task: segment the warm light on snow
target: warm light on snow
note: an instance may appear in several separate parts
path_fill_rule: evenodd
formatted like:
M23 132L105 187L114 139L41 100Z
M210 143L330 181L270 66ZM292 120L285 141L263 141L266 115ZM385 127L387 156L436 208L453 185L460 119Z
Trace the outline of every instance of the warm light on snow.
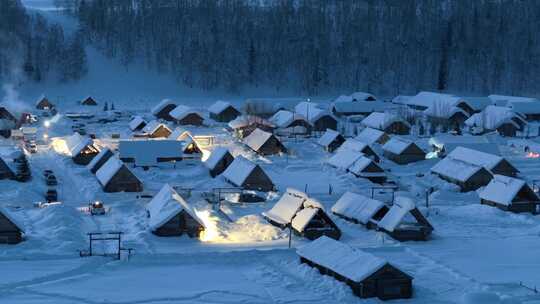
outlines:
M210 156L211 155L210 151L203 149L201 149L202 155L201 160L202 162L206 162Z
M211 216L209 211L208 210L204 210L202 211L195 211L196 215L203 221L205 228L205 230L201 232L200 237L199 237L201 241L206 242L211 242L216 241L221 239L220 234L217 227L217 223L215 219Z
M527 158L538 158L540 157L540 153L532 152L528 152L526 155Z
M66 141L60 138L54 138L52 141L51 145L55 152L56 152L59 154L67 155L69 156L70 155L70 151L67 145Z

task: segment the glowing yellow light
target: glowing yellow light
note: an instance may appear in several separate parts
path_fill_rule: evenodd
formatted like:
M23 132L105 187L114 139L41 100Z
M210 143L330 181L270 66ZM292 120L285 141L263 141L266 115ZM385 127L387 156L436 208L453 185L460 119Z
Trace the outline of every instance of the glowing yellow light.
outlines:
M43 137L46 141L48 138L48 134L44 134Z
M202 155L201 159L203 162L207 161L211 154L210 151L202 149L201 148Z
M53 149L59 154L68 155L66 156L71 156L71 152L67 145L66 141L60 138L54 138L51 144Z
M216 219L212 218L208 210L202 211L194 211L200 220L201 219L205 227L205 228L201 233L199 237L201 241L206 242L211 242L220 240L221 238L219 231L217 227L217 223Z

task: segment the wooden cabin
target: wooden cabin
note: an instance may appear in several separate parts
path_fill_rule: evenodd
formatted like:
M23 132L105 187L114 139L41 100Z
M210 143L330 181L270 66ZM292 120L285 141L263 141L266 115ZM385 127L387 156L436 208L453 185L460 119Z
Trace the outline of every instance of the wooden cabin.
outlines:
M24 229L22 225L5 209L2 207L0 207L0 244L16 244L20 243L23 239Z
M290 225L297 212L304 208L304 202L308 201L308 196L304 193L295 189L287 188L285 192L271 209L262 213L263 216L269 223L282 229L284 229Z
M367 157L375 161L375 162L379 162L380 158L375 152L368 144L355 139L348 139L338 148L337 153L338 153L343 150L348 150L358 152L363 154Z
M171 129L164 124L158 122L158 121L154 120L150 122L142 129L142 131L146 137L153 138L167 138L171 135L172 131Z
M169 112L169 116L172 117L173 121L177 124L181 125L185 125L202 126L204 122L204 118L198 112L187 106L179 105Z
M426 152L424 151L418 146L413 142L398 137L394 137L382 146L384 156L395 163L402 165L420 161L425 160L426 156Z
M376 129L384 132L388 134L405 135L409 134L411 127L409 123L396 115L388 113L373 112L368 116L362 120L361 124L365 127Z
M284 135L301 135L310 134L313 127L309 121L303 116L299 114L290 111L284 110L280 110L271 117L269 121L277 127L276 133L277 132Z
M54 109L54 105L51 103L47 97L42 97L42 98L38 100L35 107L39 110L50 110Z
M312 126L312 131L319 132L324 132L327 130L337 130L337 119L332 116L329 112L325 110L320 108L318 104L310 102L301 102L295 106L295 113L301 116L306 118Z
M129 127L131 131L141 131L147 124L147 123L142 117L138 116L134 116L130 122L129 123Z
M431 168L431 173L448 182L455 184L460 187L460 192L465 192L474 191L489 184L493 177L491 173L483 167L457 160L449 156L447 156Z
M217 122L229 122L235 119L242 113L234 107L231 103L224 101L217 101L208 108L209 114L211 119L215 120Z
M206 228L204 222L198 216L192 207L169 185L165 184L159 192L148 204L146 208L149 219L149 228L154 235L165 237L187 235L192 238L199 238Z
M515 177L520 171L504 158L498 155L493 154L480 151L464 147L457 147L448 154L448 157L477 166L483 167L492 173L511 177Z
M272 134L275 129L277 127L267 120L263 118L256 116L246 115L248 116L240 116L233 120L228 123L228 129L232 131L236 137L242 139L250 135L254 130L259 129Z
M81 105L88 106L97 106L98 104L95 99L89 96L89 97L86 98L81 101Z
M264 131L260 129L255 129L251 134L243 139L243 143L250 148L255 152L261 155L271 155L281 153L286 153L287 149L285 147L277 137L271 133Z
M364 178L374 183L382 184L386 182L387 178L384 170L378 165L370 158L365 156L362 156L355 161L347 170L347 171L351 173L357 177Z
M346 220L357 224L361 224L370 229L377 227L372 224L380 221L389 210L388 206L382 202L353 192L346 192L331 208L332 213Z
M321 274L330 276L337 280L346 284L350 287L355 295L362 298L367 298L376 297L382 300L388 300L412 297L412 277L381 258L376 257L371 254L361 250L353 248L345 244L327 237L323 236L314 241L297 249L297 253L300 258L300 262L306 264L319 270Z
M227 148L223 147L219 147L214 149L208 159L204 163L209 170L211 177L215 177L223 173L234 160L234 158Z
M540 203L540 199L530 186L523 180L496 174L491 181L483 190L479 195L481 200L481 204L497 207L502 210L518 213L525 212L536 214L538 213L538 206Z
M104 192L143 192L143 185L141 181L126 167L124 163L115 157L111 157L96 173L96 177L102 186Z
M291 223L292 228L297 235L304 237L310 240L314 240L322 236L325 236L334 239L339 240L341 236L341 231L335 223L331 219L322 208L306 207L296 213Z
M426 241L429 237L434 229L433 227L423 215L416 207L415 203L410 198L402 197L396 197L392 206L388 212L384 215L380 221L372 220L370 221L377 224L377 229L383 231L393 238L399 241Z
M321 137L318 141L318 144L322 146L326 151L331 153L338 149L346 140L345 139L340 133L331 129L327 129L326 131Z
M114 156L114 153L108 148L104 148L95 156L87 166L92 173L95 174L110 158Z
M151 109L151 114L153 115L158 119L162 119L168 121L172 121L175 119L169 115L170 112L176 108L176 103L169 99L164 99Z
M149 167L157 166L161 163L173 162L172 163L181 161L185 159L201 159L201 153L197 146L193 144L189 138L185 141L180 141L167 139L157 140L150 139L144 140L121 140L119 143L119 156L122 161L135 164L136 166Z
M100 151L99 147L95 144L91 138L87 137L82 137L79 133L74 133L73 135L66 138L65 141L69 154L74 162L79 165L87 165L91 162L94 157L98 155Z
M378 144L384 145L391 138L386 133L380 130L375 129L367 127L366 127L354 138L357 140L363 142L369 145Z
M271 179L263 170L260 166L248 160L241 156L237 156L231 164L227 168L222 175L228 182L237 187L240 187L247 190L264 191L262 192L274 191L275 187Z

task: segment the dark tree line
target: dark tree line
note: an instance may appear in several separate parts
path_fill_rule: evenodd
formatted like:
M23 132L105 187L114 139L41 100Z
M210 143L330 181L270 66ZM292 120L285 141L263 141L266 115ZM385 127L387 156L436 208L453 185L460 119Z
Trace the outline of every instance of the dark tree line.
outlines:
M277 0L264 2L249 0L77 0L72 2L74 14L78 16L88 39L110 56L118 58L127 66L142 58L146 64L160 71L174 74L182 83L203 89L224 88L234 91L244 86L270 85L277 88L290 87L311 93L321 93L328 89L362 90L383 94L413 93L422 90L436 90L483 94L494 92L510 94L535 95L540 77L540 1L506 0L405 0Z
M28 79L39 82L53 76L59 80L64 81L79 80L87 71L86 55L84 45L83 35L78 33L69 38L65 38L63 28L57 24L51 24L42 16L38 14L28 14L19 0L2 0L0 4L0 79L5 79L24 76Z

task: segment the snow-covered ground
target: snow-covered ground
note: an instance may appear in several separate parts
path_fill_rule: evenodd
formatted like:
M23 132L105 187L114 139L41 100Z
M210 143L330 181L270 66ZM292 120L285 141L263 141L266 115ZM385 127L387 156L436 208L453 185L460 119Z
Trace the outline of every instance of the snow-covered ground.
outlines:
M271 176L281 193L270 194L266 203L228 206L233 223L200 200L200 193L195 192L188 202L208 212L218 234L206 243L184 237L160 238L149 232L145 208L148 201L135 194L105 194L94 175L47 145L41 145L37 154L28 155L34 179L27 183L0 180L0 203L22 221L26 229L26 241L14 246L0 245L0 303L341 303L380 303L376 299L359 300L348 287L300 263L293 249L308 241L293 236L292 249L288 249L288 233L270 225L259 215L272 207L280 194L288 187L297 188L320 200L328 210L346 190L370 195L371 183L325 165L330 155L316 144L317 139L284 139L291 155L262 157L251 152L224 130L223 124L212 124L207 127L189 128L194 134L215 136L215 145L227 146L234 155L241 155L259 164ZM436 159L399 167L383 158L382 166L400 186L400 190L416 197L417 204L435 228L431 241L399 243L382 234L331 216L343 233L342 242L385 258L413 276L414 295L413 299L394 301L400 303L540 303L540 296L529 288L540 287L540 217L527 214L516 215L480 205L477 193L460 193L444 182L428 174ZM126 69L90 48L89 52L90 72L81 83L59 85L50 83L17 87L21 102L31 109L36 98L43 93L59 104L60 114L47 132L50 136L60 139L71 134L72 122L62 114L82 109L74 102L86 95L94 95L100 102L111 102L126 115L114 123L86 122L86 132L96 134L98 144L115 148L118 143L110 135L116 133L125 138L129 138L128 117L135 113L149 118L149 109L162 98L169 97L204 111L217 98L231 99L239 105L246 96L267 96L255 91L236 97L216 92L204 93L181 87L170 77L146 70L143 66ZM212 179L201 162L182 162L174 166L146 170L131 168L144 183L145 193L155 194L165 182L175 186L205 190L228 185L221 177ZM80 258L78 250L88 248L86 232L122 230L124 246L134 248L134 254L129 261L98 257ZM502 155L518 168L529 182L540 178L540 159L525 157L524 153L507 147L504 139L495 137L491 140L499 145ZM59 181L59 198L64 205L39 209L32 204L42 200L46 187L41 173L46 169L53 169ZM69 33L77 25L51 5L52 0L23 0L27 6L43 13L51 20L60 22ZM99 199L112 209L107 215L93 217L76 209ZM426 187L436 186L440 189L429 196L429 208L424 207ZM288 105L304 97L274 99ZM389 199L388 194L374 193L379 199ZM94 109L83 109L101 114L101 105ZM426 138L415 140L426 148ZM13 145L10 140L2 140L0 145ZM107 246L100 247L96 251L109 251ZM40 136L46 131L40 124Z

